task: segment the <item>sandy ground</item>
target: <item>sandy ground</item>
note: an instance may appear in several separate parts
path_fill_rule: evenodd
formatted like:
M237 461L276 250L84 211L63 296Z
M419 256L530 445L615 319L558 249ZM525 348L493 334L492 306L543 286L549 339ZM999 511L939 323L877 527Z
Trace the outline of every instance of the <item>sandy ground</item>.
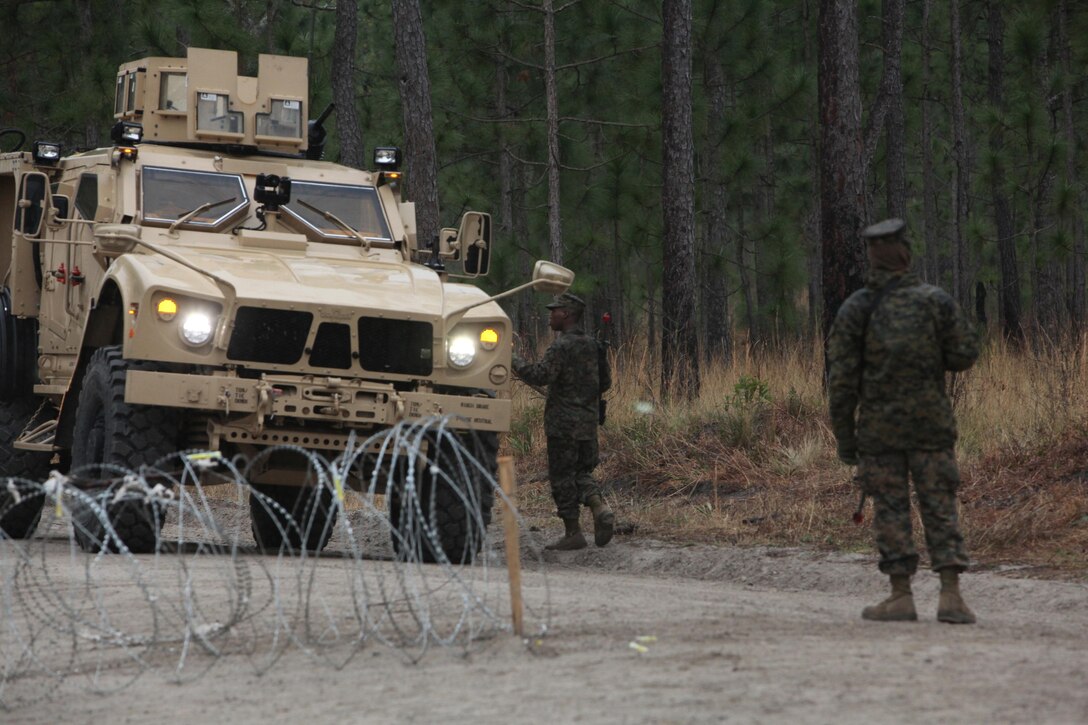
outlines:
M548 555L546 573L526 571L523 587L530 602L550 595L551 617L547 636L522 639L500 633L465 649L436 647L415 664L386 646L368 647L341 669L316 663L298 650L287 651L271 670L259 675L244 656L221 657L205 675L179 685L149 671L129 682L134 669L121 661L111 676L126 686L105 696L74 687L0 713L0 723L254 722L451 722L456 723L563 722L912 723L1088 723L1088 584L1021 579L1015 571L968 573L963 591L979 617L978 626L952 626L936 623L937 578L928 571L915 579L918 623L880 624L861 621L860 609L883 596L885 584L870 556L818 554L801 550L683 547L626 538L605 548ZM106 587L125 565L117 556L99 561L94 578ZM342 566L328 558L313 570L334 588ZM42 555L45 562L59 565L72 554L61 542ZM35 686L32 681L8 683L8 694ZM501 567L490 571L491 578L505 576ZM630 646L640 636L644 653Z

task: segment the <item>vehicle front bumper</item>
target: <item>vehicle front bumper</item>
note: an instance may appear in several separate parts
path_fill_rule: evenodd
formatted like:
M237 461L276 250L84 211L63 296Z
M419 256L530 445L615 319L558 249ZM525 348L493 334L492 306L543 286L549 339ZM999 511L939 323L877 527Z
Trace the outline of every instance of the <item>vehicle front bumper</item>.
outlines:
M480 396L398 391L390 384L343 378L316 376L268 375L258 379L135 370L127 372L125 402L134 404L219 412L224 415L209 422L209 434L213 449L223 440L260 445L292 444L307 447L333 449L343 448L353 431L371 432L400 422L450 415L449 426L456 429L504 432L509 430L511 418L511 400Z

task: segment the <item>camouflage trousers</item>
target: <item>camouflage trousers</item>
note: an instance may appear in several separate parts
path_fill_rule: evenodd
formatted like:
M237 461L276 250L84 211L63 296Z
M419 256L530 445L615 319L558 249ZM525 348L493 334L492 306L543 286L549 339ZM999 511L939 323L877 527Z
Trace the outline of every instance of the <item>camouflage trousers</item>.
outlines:
M547 441L549 482L559 517L564 520L577 519L580 514L580 504L585 504L590 496L600 493L592 473L598 462L598 439L580 440L548 436Z
M959 571L965 570L969 562L958 522L956 493L960 480L953 449L937 451L912 450L861 456L858 468L858 475L863 490L874 500L874 533L880 556L879 570L890 575L912 575L916 572L919 558L913 542L910 493L908 475L913 480L925 533L925 538L933 569L954 568Z

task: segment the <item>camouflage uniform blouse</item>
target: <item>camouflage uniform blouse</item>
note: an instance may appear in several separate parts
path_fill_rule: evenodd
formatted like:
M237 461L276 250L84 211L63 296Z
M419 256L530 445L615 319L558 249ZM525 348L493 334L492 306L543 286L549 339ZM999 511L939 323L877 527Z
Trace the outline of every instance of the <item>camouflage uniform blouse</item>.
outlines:
M942 450L953 446L957 433L950 401L945 390L945 371L962 371L972 366L978 355L978 338L954 300L940 288L921 282L915 273L872 272L866 287L852 294L841 306L832 328L828 345L830 413L833 431L840 444L856 442L857 451L863 455L902 450ZM885 295L878 309L873 311L865 337L865 317L879 290L899 273L903 276L897 287Z
M597 342L578 327L560 333L539 362L529 363L515 356L512 369L525 381L536 386L547 386L544 422L546 436L583 440L594 439L597 435L599 389L598 385Z

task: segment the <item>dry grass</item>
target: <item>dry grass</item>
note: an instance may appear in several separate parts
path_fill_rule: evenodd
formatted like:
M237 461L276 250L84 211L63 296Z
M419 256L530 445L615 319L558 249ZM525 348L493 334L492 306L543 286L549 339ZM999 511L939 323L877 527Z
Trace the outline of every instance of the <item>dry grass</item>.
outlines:
M659 395L658 374L643 345L618 350L614 390L609 393L609 421L601 432L602 462L596 473L625 526L643 536L685 542L797 545L872 551L869 528L852 525L851 518L858 495L850 480L852 470L838 463L828 423L821 353L810 345L758 356L742 350L733 359L703 369L702 390L695 401L662 401ZM976 367L951 383L960 429L959 454L963 476L962 517L971 555L983 562L1018 561L1080 575L1088 568L1088 347L1017 353L999 344L988 347ZM517 457L523 509L541 526L557 527L546 479L542 398L520 385L514 397L515 424L506 446Z

